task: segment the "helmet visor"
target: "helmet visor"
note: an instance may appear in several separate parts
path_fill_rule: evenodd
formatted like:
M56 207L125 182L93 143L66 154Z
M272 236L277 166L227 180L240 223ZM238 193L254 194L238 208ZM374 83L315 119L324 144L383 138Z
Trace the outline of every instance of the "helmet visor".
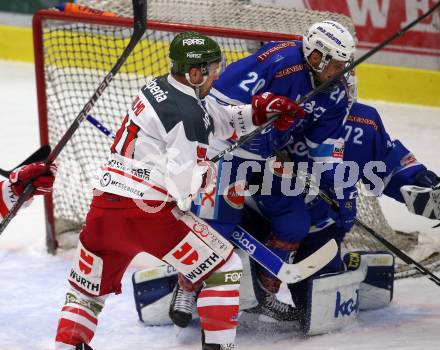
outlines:
M207 71L209 76L219 76L225 69L226 64L225 63L224 55L222 53L221 58L221 60L219 61L212 62L207 65Z

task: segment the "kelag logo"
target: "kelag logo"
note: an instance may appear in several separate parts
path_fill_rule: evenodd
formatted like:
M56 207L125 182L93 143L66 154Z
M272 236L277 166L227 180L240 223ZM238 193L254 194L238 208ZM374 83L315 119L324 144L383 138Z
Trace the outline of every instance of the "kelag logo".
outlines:
M250 255L254 254L256 250L256 246L250 241L245 237L245 232L235 231L234 231L231 237L238 245L247 251Z
M342 300L341 294L338 290L336 296L336 301L334 317L337 318L340 316L350 316L353 312L358 314L359 310L359 290L357 289L355 293L356 293L356 300L353 300L353 298L351 298L345 301Z

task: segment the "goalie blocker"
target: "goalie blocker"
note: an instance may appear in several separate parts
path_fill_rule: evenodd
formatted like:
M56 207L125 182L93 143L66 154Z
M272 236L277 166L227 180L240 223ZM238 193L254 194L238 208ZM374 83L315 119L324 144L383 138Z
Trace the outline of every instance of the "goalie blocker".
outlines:
M347 271L313 277L307 282L307 300L304 311L296 317L301 324L306 335L317 335L341 329L356 321L359 311L383 308L390 304L393 296L394 272L394 258L389 252L349 252L344 257L344 261L347 267ZM139 271L133 274L134 297L139 319L147 325L161 325L172 324L168 314L173 289L177 281L177 273L172 267L165 265ZM245 293L246 300L241 299L244 295L240 294L240 309L251 307L253 302L249 298L249 293ZM250 265L244 262L244 276L250 276L251 272L245 268Z

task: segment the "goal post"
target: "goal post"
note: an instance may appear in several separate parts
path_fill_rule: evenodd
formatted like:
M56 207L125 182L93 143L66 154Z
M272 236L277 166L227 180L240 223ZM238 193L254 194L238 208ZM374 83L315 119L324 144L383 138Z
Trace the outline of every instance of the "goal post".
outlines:
M353 25L349 18L341 15L323 12L277 8L252 4L244 0L149 0L148 5L148 24L147 33L138 44L109 87L96 104L91 114L105 126L115 132L120 126L128 108L139 89L151 77L165 74L169 70L168 47L176 33L193 30L213 37L219 42L228 64L248 55L256 49L262 42L274 40L301 40L301 35L307 27L319 20L330 19L337 20L353 31ZM33 17L33 28L38 106L41 143L54 145L76 116L79 109L93 93L97 83L105 76L130 38L132 31L130 0L82 0L82 4L104 11L115 12L118 16L102 16L63 12L56 10L40 10ZM87 122L83 124L57 159L58 171L53 194L45 199L48 251L54 253L59 245L66 248L69 237L78 233L84 222L92 195L93 177L97 169L107 158L111 140ZM404 236L401 240L386 221L377 200L370 196L364 196L362 190L358 202L358 217L366 224L395 243L400 249L407 249L413 242L414 236ZM347 236L346 249L377 250L383 248L378 242L356 229Z

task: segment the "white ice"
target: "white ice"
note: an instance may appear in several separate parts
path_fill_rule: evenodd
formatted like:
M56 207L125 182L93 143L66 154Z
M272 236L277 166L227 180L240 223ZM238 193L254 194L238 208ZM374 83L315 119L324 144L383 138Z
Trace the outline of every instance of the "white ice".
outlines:
M72 252L62 252L54 257L45 252L45 237L43 206L41 198L36 198L33 204L20 212L0 238L0 350L47 350L53 348L53 340L60 309L63 303ZM389 307L377 311L361 312L357 323L345 330L326 335L304 338L293 330L285 329L279 330L261 324L255 328L243 326L238 330L237 349L248 350L289 350L398 349L419 350L438 349L440 342L440 288L426 278L422 277L396 281L394 300ZM0 61L0 142L1 148L0 167L10 169L25 158L39 146L37 108L33 65ZM165 349L189 350L200 349L200 334L196 325L186 329L177 339L171 327L145 327L138 321L133 302L131 281L132 267L123 279L123 294L109 298L100 318L98 330L91 345L96 349L116 350ZM429 168L440 174L439 140L440 130L440 109L375 102L371 103L378 108L391 135L402 140ZM439 244L440 229L430 229L434 222L409 214L403 206L391 200L382 200L386 216L393 227L407 231L417 230L425 233L431 244Z

